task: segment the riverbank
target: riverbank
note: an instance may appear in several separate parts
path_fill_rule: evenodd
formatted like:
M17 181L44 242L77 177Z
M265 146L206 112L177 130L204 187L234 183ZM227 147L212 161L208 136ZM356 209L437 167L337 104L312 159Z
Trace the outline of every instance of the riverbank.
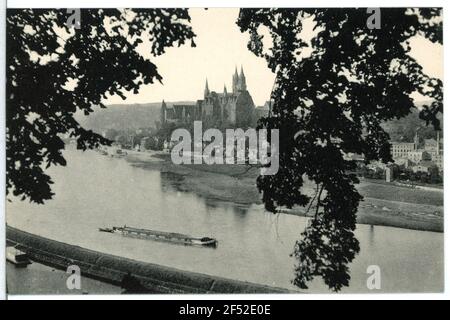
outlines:
M256 178L259 173L257 168L250 168L244 165L208 165L204 164L180 165L173 164L170 158L170 154L153 152L149 153L136 153L127 154L126 160L134 166L150 170L157 170L161 172L163 181L167 186L173 187L182 192L192 192L199 196L212 201L232 202L240 206L247 207L254 205L262 205L261 198L256 186ZM443 232L443 193L434 191L414 189L406 187L374 182L363 179L357 188L364 198L360 205L357 218L357 222L361 224L388 226L417 230ZM301 216L306 216L303 208L295 208L291 210L282 210L283 213ZM310 194L314 193L314 185L306 183L304 187L305 192Z

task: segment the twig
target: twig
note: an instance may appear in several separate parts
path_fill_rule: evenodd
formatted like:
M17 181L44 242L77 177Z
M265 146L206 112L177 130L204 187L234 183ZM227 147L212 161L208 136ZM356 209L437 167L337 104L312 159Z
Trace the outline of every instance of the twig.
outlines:
M320 184L316 183L316 191L311 201L310 202L308 207L305 213L305 217L308 214L313 202L314 202L318 193L319 189L319 185Z
M321 188L317 199L317 203L315 215L314 219L316 220L317 218L319 208L321 204L321 196L324 186L322 183Z

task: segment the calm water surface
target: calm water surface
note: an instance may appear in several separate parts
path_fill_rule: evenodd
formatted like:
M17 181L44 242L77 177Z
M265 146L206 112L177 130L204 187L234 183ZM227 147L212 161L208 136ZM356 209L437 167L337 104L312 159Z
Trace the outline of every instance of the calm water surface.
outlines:
M261 206L245 207L228 203L208 201L191 193L178 192L170 186L170 178L159 172L134 167L122 159L112 159L90 151L86 152L67 150L68 167L51 168L51 175L56 183L52 186L56 196L44 206L17 201L7 204L7 223L15 227L46 237L92 249L126 257L192 271L292 289L297 289L291 284L295 260L289 256L307 222L306 218L289 215L273 215L264 211ZM361 252L351 265L351 283L341 292L371 292L366 287L368 265L380 265L382 275L381 284L383 292L438 292L443 290L443 234L377 226L358 225L356 235L360 242ZM125 225L202 236L212 236L220 241L217 249L191 247L129 238L98 232L98 227ZM320 279L311 283L310 292L328 292Z

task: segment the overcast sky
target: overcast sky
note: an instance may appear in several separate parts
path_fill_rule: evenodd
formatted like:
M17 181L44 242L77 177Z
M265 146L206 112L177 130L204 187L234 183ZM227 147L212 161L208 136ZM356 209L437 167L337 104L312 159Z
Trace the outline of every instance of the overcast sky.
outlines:
M247 49L248 35L240 32L236 22L240 10L236 8L213 8L206 10L197 8L189 10L192 20L192 27L197 36L195 40L197 47L193 48L188 44L178 48L170 48L162 56L155 58L150 56L148 43L144 43L140 48L139 52L143 55L150 58L157 66L159 71L163 78L163 85L157 83L141 87L139 94L126 94L127 100L123 101L120 97L111 97L105 102L109 104L116 103L144 103L165 101L180 101L184 100L195 101L203 98L204 85L207 77L210 90L222 92L225 84L230 92L232 75L236 66L240 69L242 64L246 76L248 89L256 105L262 105L269 98L275 75L267 68L266 60L257 57ZM441 45L436 45L423 38L416 38L411 41L412 49L411 55L424 67L424 71L431 76L443 79L443 50Z

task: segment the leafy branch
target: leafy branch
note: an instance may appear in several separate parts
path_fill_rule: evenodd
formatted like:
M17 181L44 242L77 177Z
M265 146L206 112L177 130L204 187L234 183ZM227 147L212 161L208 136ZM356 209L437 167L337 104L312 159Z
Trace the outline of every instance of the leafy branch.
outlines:
M415 36L422 36L437 44L442 43L442 23L441 10L434 8L397 8L381 9L381 29L368 29L366 9L341 8L331 9L291 9L265 8L261 9L241 9L237 23L241 30L250 34L249 49L258 56L265 58L269 67L276 75L274 89L272 93L273 107L272 113L259 121L258 127L279 130L280 148L278 173L272 176L258 176L257 185L267 210L276 213L280 207L306 206L316 202L315 217L296 243L293 254L297 259L294 284L304 289L315 276L320 276L331 289L337 291L349 284L350 278L348 266L359 251L359 244L354 235L357 210L362 197L354 187L359 181L352 172L357 164L344 158L347 153L362 154L366 160L391 161L389 136L380 124L385 121L406 116L415 106L410 94L418 92L433 99L433 103L421 110L421 117L436 128L440 126L437 114L442 112L442 81L425 75L423 69L410 55L409 40ZM320 187L312 199L303 192L304 178ZM308 21L313 21L313 35L310 40L299 37Z

